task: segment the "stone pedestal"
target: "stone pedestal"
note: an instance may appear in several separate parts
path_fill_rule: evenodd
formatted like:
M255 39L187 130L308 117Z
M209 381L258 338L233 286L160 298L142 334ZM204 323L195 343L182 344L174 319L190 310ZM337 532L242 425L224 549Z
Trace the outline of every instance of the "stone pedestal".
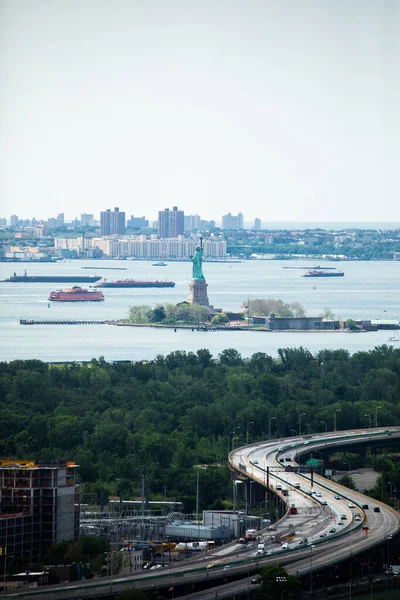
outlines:
M205 280L192 280L189 285L190 290L189 291L188 303L192 304L196 304L209 307L209 302L207 293L207 289L208 285Z

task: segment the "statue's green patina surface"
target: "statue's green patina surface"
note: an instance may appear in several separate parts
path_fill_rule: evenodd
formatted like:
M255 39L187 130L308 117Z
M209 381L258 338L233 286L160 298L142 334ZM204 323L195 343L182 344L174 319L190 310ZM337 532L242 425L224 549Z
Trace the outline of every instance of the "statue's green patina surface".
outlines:
M204 274L202 269L202 265L203 247L197 246L195 254L191 257L192 263L192 280L205 280Z

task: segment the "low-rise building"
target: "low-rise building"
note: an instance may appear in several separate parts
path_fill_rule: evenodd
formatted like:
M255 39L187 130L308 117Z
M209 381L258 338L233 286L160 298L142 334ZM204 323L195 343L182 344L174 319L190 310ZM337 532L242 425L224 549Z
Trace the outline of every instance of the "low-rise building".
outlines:
M340 321L336 320L328 320L321 317L275 317L274 315L270 315L266 320L267 327L272 331L283 330L308 330L321 331L338 330L340 327Z

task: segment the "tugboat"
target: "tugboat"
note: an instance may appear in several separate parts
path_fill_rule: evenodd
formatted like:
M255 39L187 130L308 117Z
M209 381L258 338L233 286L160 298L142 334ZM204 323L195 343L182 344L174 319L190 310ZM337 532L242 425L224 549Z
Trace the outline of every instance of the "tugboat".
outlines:
M86 289L83 289L78 286L73 286L75 287L69 289L56 291L51 292L48 298L49 301L68 302L76 302L99 301L104 301L104 296L102 292L96 290L90 291Z

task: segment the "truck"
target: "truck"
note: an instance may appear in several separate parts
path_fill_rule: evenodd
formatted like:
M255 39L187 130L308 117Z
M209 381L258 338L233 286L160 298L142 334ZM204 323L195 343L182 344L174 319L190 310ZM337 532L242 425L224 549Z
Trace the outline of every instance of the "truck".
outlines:
M247 529L245 533L245 540L248 541L252 541L256 539L257 535L257 530L255 529Z

